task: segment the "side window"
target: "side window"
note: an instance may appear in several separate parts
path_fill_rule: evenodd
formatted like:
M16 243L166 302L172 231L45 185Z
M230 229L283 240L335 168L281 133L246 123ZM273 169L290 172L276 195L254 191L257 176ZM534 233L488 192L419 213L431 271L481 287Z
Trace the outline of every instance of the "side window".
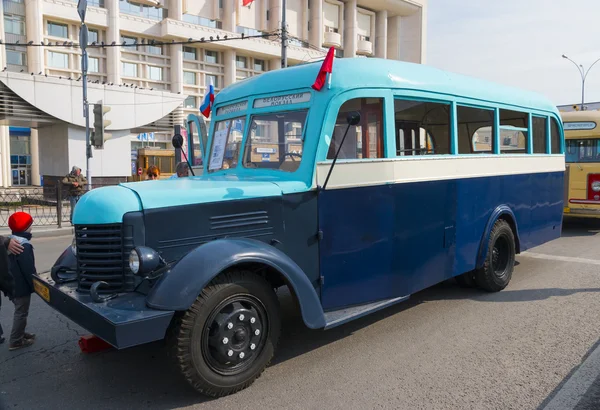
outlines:
M425 102L402 99L395 99L394 103L396 139L396 156L403 156L443 154L450 154L450 104L444 103Z
M522 112L500 109L500 152L506 154L523 154L527 152L528 114Z
M357 98L345 102L340 108L334 129L332 139L329 148L327 159L333 159L341 143L345 131L347 127L346 117L349 112L354 111L360 112L361 118L360 123L356 126L351 126L339 154L338 159L384 158L384 145L383 132L384 128L383 119L384 102L383 98Z
M489 109L458 106L457 111L458 143L458 154L491 153L493 150L493 137L494 111Z
M562 141L560 130L557 122L555 118L552 118L551 125L551 153L554 154L560 154L561 152L561 139Z
M546 117L541 117L533 116L532 125L533 152L535 154L545 154L547 151L547 121L548 121Z

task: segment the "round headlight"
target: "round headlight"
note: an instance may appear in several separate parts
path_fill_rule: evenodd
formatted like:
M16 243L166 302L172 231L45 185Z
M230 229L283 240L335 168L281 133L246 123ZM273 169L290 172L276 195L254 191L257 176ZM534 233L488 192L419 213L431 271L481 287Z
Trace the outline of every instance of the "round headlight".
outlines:
M72 241L71 248L72 251L75 256L77 253L76 238L74 237Z
M139 270L140 266L140 262L138 252L137 254L136 250L132 250L130 253L129 258L129 267L131 271L133 274L137 274Z
M594 181L591 186L592 190L595 192L599 192L600 190L600 181Z

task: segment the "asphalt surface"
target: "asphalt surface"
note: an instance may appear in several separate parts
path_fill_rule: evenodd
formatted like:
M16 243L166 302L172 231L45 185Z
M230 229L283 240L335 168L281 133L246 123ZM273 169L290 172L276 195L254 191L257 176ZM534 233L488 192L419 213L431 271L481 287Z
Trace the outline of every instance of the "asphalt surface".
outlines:
M49 308L35 295L32 305L29 330L39 335L36 344L25 350L9 352L5 344L0 346L0 408L29 409L83 408L90 409L282 409L319 409L323 408L358 409L384 408L405 409L549 409L557 403L571 403L565 409L589 410L600 408L600 368L594 360L600 337L600 225L567 225L562 238L517 257L518 264L508 289L494 294L462 289L448 282L416 294L408 301L343 326L326 331L307 331L285 292L281 297L284 308L284 330L274 362L251 387L237 394L217 400L207 400L190 389L172 365L161 343L119 351L82 354L77 345L79 336L88 333ZM63 237L34 239L38 270L47 270L71 239ZM4 299L0 319L6 330L11 330L12 304Z

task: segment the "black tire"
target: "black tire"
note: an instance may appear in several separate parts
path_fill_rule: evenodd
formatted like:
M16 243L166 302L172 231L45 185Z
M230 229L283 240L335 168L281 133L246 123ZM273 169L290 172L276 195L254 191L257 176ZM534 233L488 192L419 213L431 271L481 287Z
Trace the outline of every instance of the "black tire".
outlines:
M490 234L488 242L488 248L482 268L476 270L475 279L478 286L482 289L489 292L498 292L505 288L511 280L515 262L516 245L513 232L509 224L504 220L498 220L495 224Z
M220 397L235 393L249 386L259 377L270 362L274 354L281 330L279 303L271 285L263 278L246 271L231 271L218 276L205 288L192 305L175 324L174 336L171 340L177 363L183 375L196 391L211 397Z
M457 276L456 275L455 279L457 283L460 287L467 288L473 288L477 287L476 281L475 278L475 271L471 271Z

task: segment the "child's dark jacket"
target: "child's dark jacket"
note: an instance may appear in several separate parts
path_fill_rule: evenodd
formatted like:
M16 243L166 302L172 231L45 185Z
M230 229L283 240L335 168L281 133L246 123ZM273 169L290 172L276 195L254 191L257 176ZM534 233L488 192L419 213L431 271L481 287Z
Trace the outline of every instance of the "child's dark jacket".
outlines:
M9 254L9 260L10 268L14 281L14 296L15 298L27 296L33 293L33 282L32 275L36 274L35 261L33 247L29 241L32 237L30 233L14 233L10 237L18 241L24 248L23 252L19 255Z

